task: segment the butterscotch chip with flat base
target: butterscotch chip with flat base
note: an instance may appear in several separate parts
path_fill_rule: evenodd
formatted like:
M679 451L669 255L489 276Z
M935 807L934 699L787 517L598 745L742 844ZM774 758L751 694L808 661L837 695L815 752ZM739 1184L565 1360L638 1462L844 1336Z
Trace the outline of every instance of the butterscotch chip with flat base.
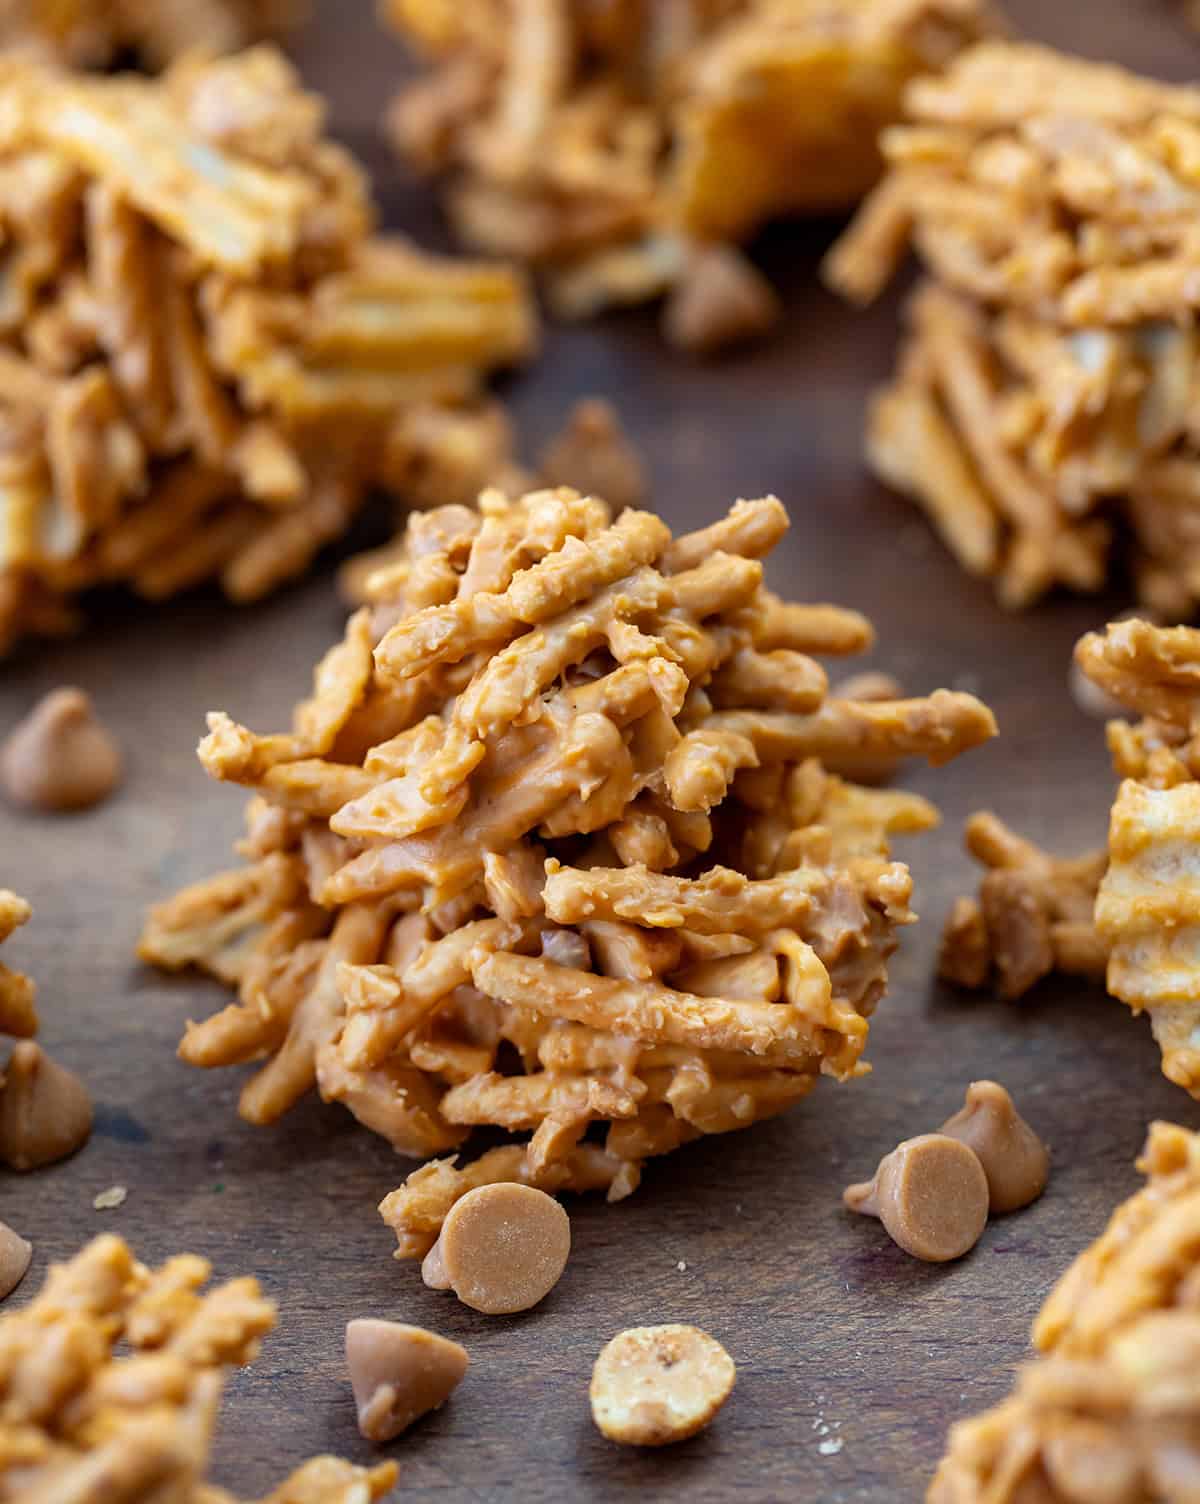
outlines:
M61 688L50 692L14 730L0 752L0 778L5 794L13 803L50 813L87 809L107 798L121 782L123 760L115 738L99 719L90 696L78 688Z
M0 1221L0 1300L4 1300L20 1283L28 1269L32 1254L32 1246L4 1222Z
M594 1367L589 1393L593 1419L603 1434L617 1443L640 1446L662 1446L689 1438L709 1424L733 1390L737 1369L724 1347L704 1331L682 1323L628 1329L615 1337L602 1349Z
M539 458L539 473L547 486L569 485L586 494L602 497L615 509L642 505L648 490L646 472L635 449L623 431L615 409L604 399L588 398L575 403L562 430L546 446Z
M847 1187L842 1199L849 1210L878 1217L893 1240L910 1255L928 1262L947 1262L961 1257L976 1244L986 1225L989 1207L989 1183L977 1154L963 1142L942 1134L926 1134L905 1141L882 1160L872 1181Z
M670 297L664 312L664 330L669 344L694 353L709 354L766 334L781 318L782 304L768 281L739 250L722 244L696 249L688 259L686 271Z
M470 1363L466 1350L455 1342L418 1327L379 1319L366 1318L349 1321L346 1328L346 1355L362 1436L376 1442L385 1442L407 1430L418 1418L444 1404L464 1376Z
M938 1132L963 1143L975 1152L987 1177L991 1213L1003 1213L1026 1207L1043 1193L1049 1174L1049 1150L1021 1116L1007 1090L997 1082L987 1080L970 1083L963 1108L944 1123Z
M16 1171L37 1169L73 1154L89 1138L93 1117L91 1097L79 1077L50 1058L35 1042L25 1040L15 1046L0 1087L0 1160Z
M532 1187L511 1182L477 1187L458 1200L444 1221L439 1241L444 1271L460 1301L485 1314L506 1314L526 1310L540 1302L557 1283L565 1267L570 1250L570 1224L567 1214L554 1198Z

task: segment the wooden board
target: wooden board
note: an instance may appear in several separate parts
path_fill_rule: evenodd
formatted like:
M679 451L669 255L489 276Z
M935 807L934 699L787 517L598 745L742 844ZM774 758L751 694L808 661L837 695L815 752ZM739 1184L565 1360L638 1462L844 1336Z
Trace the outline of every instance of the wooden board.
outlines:
M41 821L0 811L0 879L32 899L36 918L5 950L39 979L46 1045L85 1075L99 1103L95 1139L77 1159L33 1177L0 1176L0 1214L36 1243L27 1296L46 1267L104 1228L121 1232L151 1261L183 1248L204 1252L224 1275L253 1271L282 1305L281 1323L255 1367L231 1382L218 1452L219 1480L251 1496L316 1449L368 1457L354 1427L340 1344L345 1319L370 1313L429 1325L467 1344L474 1366L454 1401L395 1448L407 1490L421 1498L531 1501L683 1493L692 1500L898 1501L920 1497L952 1419L1000 1398L1047 1287L1136 1181L1131 1164L1152 1116L1200 1123L1196 1105L1161 1078L1148 1027L1093 987L1049 983L1019 1006L956 996L930 979L938 928L952 897L976 878L959 842L962 818L985 806L1068 853L1101 841L1112 787L1101 732L1066 697L1067 656L1077 636L1126 602L1061 600L1012 618L955 568L914 511L871 482L859 464L863 397L889 368L896 304L856 318L818 289L813 272L831 225L779 229L761 243L761 261L789 297L786 325L774 343L712 366L683 364L659 344L650 312L548 335L544 361L510 389L530 449L551 433L576 394L613 393L652 466L657 505L676 527L711 519L734 497L775 489L791 506L795 528L770 565L774 584L800 599L834 599L870 612L881 631L876 660L916 691L951 685L979 692L999 713L1002 740L939 774L920 768L907 781L944 808L943 829L910 846L924 923L908 933L871 1035L872 1078L843 1088L829 1082L784 1120L699 1144L650 1167L640 1193L614 1209L588 1199L573 1202L574 1253L565 1279L542 1307L516 1320L487 1319L421 1286L415 1267L390 1261L392 1239L373 1209L409 1168L339 1109L308 1102L273 1130L251 1130L234 1115L239 1072L194 1072L173 1057L183 1022L221 1003L220 989L192 979L168 983L138 967L131 952L146 904L227 864L242 800L207 783L192 753L207 709L222 707L261 730L279 728L342 619L328 570L261 607L239 612L204 594L151 611L108 601L83 639L27 652L0 670L0 733L42 693L61 682L88 687L127 747L131 773L121 797L88 816ZM949 1268L918 1265L892 1246L878 1224L842 1213L838 1194L901 1138L937 1125L978 1075L1003 1080L1055 1151L1051 1186L1033 1210L993 1223L972 1256ZM737 1393L710 1433L663 1455L617 1451L592 1430L585 1393L599 1346L627 1324L694 1321L725 1341L740 1367ZM327 0L297 53L308 76L331 95L334 121L375 170L388 223L435 235L430 195L404 179L375 142L373 122L399 64L399 50L375 32L366 0ZM1030 33L1177 77L1200 72L1200 45L1158 0L1024 1L1011 9ZM130 1191L119 1211L94 1212L92 1196L115 1183Z

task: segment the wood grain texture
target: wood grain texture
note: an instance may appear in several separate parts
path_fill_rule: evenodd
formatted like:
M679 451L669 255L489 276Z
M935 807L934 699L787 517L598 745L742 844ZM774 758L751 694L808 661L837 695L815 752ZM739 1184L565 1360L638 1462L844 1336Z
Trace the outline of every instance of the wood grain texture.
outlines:
M486 1318L422 1287L414 1265L397 1265L374 1206L410 1167L338 1109L308 1102L273 1129L250 1129L234 1115L239 1072L198 1073L173 1057L183 1022L221 1002L220 989L190 978L168 983L138 967L131 952L146 904L227 864L242 800L207 783L193 755L205 709L222 707L261 730L279 728L341 620L328 569L271 602L240 612L205 594L151 612L107 599L84 639L29 651L0 669L0 734L55 684L89 688L129 752L129 784L116 800L88 816L45 820L0 811L0 880L31 898L35 919L4 948L38 979L46 1045L86 1076L99 1103L95 1139L77 1159L27 1179L0 1173L0 1213L36 1245L27 1297L46 1269L100 1229L118 1230L152 1261L185 1247L207 1254L223 1276L253 1271L282 1305L281 1323L255 1367L232 1380L218 1452L219 1479L250 1496L316 1449L368 1457L355 1429L340 1340L347 1318L372 1314L429 1325L469 1347L473 1369L449 1406L396 1445L405 1493L421 1498L541 1501L677 1494L695 1500L899 1501L920 1498L951 1419L1000 1398L1046 1288L1135 1183L1132 1161L1152 1116L1200 1125L1196 1104L1162 1080L1148 1027L1094 988L1049 982L1019 1006L956 996L931 980L938 928L952 897L976 881L959 839L963 817L985 806L1068 853L1101 841L1112 787L1099 724L1084 719L1065 694L1071 644L1125 601L1056 599L1032 614L1010 618L957 570L913 510L871 482L858 461L862 401L890 363L896 302L856 318L819 290L813 273L833 225L772 231L756 252L789 298L785 329L772 344L712 366L682 364L658 342L650 312L548 335L543 362L508 392L531 451L549 435L576 394L612 393L652 465L657 505L677 528L711 519L736 496L777 490L795 522L768 571L776 588L799 599L831 599L869 611L881 631L875 660L917 691L945 685L974 689L998 711L1002 739L940 774L919 768L906 782L942 805L944 827L910 847L924 923L908 933L869 1041L874 1076L843 1088L829 1081L783 1120L693 1146L651 1166L639 1194L614 1209L588 1198L571 1202L575 1249L564 1280L543 1306L516 1320ZM1050 1190L1030 1211L992 1223L972 1256L950 1267L919 1266L892 1246L878 1224L843 1213L838 1194L901 1138L937 1125L979 1075L1000 1078L1054 1149ZM627 1324L694 1321L724 1341L740 1366L735 1395L709 1434L661 1455L618 1451L591 1428L585 1393L600 1345ZM400 54L374 31L367 0L326 0L296 53L307 76L330 95L336 128L368 157L389 224L437 237L432 199L389 162L373 131ZM1014 19L1032 34L1177 78L1200 72L1200 45L1158 0L1012 0ZM130 1190L119 1211L96 1213L91 1198L114 1183ZM844 1442L835 1456L817 1451L826 1433Z

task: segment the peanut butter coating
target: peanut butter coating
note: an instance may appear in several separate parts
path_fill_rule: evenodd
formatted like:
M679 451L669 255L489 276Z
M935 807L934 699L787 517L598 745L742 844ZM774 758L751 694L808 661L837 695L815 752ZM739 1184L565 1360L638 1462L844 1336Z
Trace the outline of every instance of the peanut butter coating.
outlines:
M372 1318L351 1320L346 1326L346 1356L362 1435L373 1442L386 1442L405 1431L420 1417L443 1404L464 1377L470 1362L466 1350L456 1343L419 1327Z
M28 808L53 813L87 809L107 798L122 780L122 757L115 739L99 719L89 695L77 688L62 688L49 693L12 732L0 751L0 783L10 802Z
M32 1254L32 1246L4 1222L0 1221L0 1301L4 1300L20 1283L28 1269Z
M1042 1194L1049 1175L1049 1154L1045 1145L1020 1115L1008 1091L997 1082L985 1080L972 1083L967 1090L964 1107L943 1124L940 1133L964 1143L974 1151L981 1163L988 1183L991 1213L1005 1213L1027 1206Z
M894 1242L912 1256L928 1262L947 1262L963 1256L978 1242L986 1224L989 1206L988 1180L977 1155L966 1144L940 1134L926 1134L904 1141L881 1161L872 1181L847 1187L842 1199L849 1210L878 1217Z
M499 1183L473 1189L455 1203L444 1222L439 1241L445 1273L460 1300L484 1314L506 1314L526 1310L541 1301L561 1278L570 1250L570 1222L563 1208L545 1192L517 1183Z
M85 1143L91 1132L93 1117L91 1097L79 1077L50 1058L37 1043L22 1040L14 1048L0 1087L0 1160L14 1170L25 1171L39 1168L71 1155Z

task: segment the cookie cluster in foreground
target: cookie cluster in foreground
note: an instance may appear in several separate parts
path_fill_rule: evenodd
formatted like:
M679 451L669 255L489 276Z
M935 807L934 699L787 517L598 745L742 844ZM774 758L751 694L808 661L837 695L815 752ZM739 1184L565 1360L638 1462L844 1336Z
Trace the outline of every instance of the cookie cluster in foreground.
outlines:
M306 9L304 0L52 0L6 0L0 18L0 49L16 48L82 68L103 68L131 50L147 66L160 67L188 52L201 49L209 53L230 52L266 38L277 36L296 24Z
M7 256L0 339L0 652L22 633L61 630L72 623L71 597L94 583L126 582L151 599L215 577L236 600L257 597L305 568L321 544L343 532L373 482L405 494L412 471L454 439L435 424L442 404L474 403L484 371L529 353L534 319L521 282L503 268L428 258L400 240L373 238L365 178L348 155L322 136L324 110L275 51L264 47L223 61L182 61L158 82L130 76L84 78L13 60L0 63L5 109L0 128L0 216Z
M1021 1370L1013 1395L997 1407L951 1428L947 1452L928 1493L929 1504L1065 1504L1102 1499L1117 1504L1180 1504L1195 1497L1195 1480L1200 1470L1200 1412L1194 1380L1200 1352L1200 1269L1193 1230L1200 1212L1200 1135L1163 1123L1153 1124L1139 1168L1147 1175L1147 1186L1116 1209L1103 1235L1077 1258L1052 1291L1033 1327L1033 1342L1044 1356Z
M65 1500L115 1504L236 1504L231 1495L204 1482L226 1374L252 1361L275 1322L275 1310L252 1278L235 1279L201 1294L211 1270L205 1260L189 1254L176 1256L154 1271L140 1264L120 1238L96 1238L68 1263L51 1267L43 1289L26 1307L0 1318L0 1501ZM397 1474L393 1463L366 1470L329 1456L307 1462L262 1504L365 1504L386 1494Z
M929 274L909 304L909 328L893 383L874 399L867 437L869 459L880 476L918 501L966 570L993 578L1006 605L1025 606L1055 585L1089 591L1104 583L1115 543L1128 548L1139 599L1172 616L1189 615L1200 599L1200 437L1191 399L1199 358L1193 321L1199 297L1200 90L1170 86L1032 46L985 43L963 54L942 77L917 80L906 92L908 124L885 132L882 144L891 169L827 264L831 281L856 302L875 298L912 242Z
M546 1189L605 1189L614 1200L635 1188L644 1157L778 1113L811 1089L819 1074L854 1078L899 926L911 920L909 871L890 857L889 837L935 824L935 809L916 795L863 788L850 779L918 754L940 764L995 734L991 712L965 693L879 702L828 697L825 673L811 655L858 652L871 642L870 625L853 611L784 603L764 587L761 563L788 525L778 500L740 502L715 525L674 539L657 515L628 509L613 523L604 503L564 488L413 515L404 556L370 579L365 606L321 665L290 733L260 736L216 714L199 754L212 777L253 787L241 867L186 891L151 913L140 954L166 968L200 966L238 989L240 1002L187 1031L181 1056L206 1067L270 1057L241 1093L243 1116L271 1122L314 1085L407 1155L426 1157L459 1147L477 1123L533 1134L528 1143L496 1148L462 1171L446 1159L417 1172L384 1206L406 1255L426 1254L454 1200L474 1185L521 1178Z
M675 290L666 315L666 333L678 345L708 347L763 327L776 313L774 296L734 247L768 219L791 213L828 211L854 203L879 174L876 130L899 116L901 88L915 74L939 68L963 46L996 28L988 0L659 0L609 6L469 0L452 7L430 0L388 0L384 14L431 63L431 75L405 88L392 108L391 132L401 152L423 170L447 174L449 211L462 237L472 245L539 264L556 310L575 317Z

